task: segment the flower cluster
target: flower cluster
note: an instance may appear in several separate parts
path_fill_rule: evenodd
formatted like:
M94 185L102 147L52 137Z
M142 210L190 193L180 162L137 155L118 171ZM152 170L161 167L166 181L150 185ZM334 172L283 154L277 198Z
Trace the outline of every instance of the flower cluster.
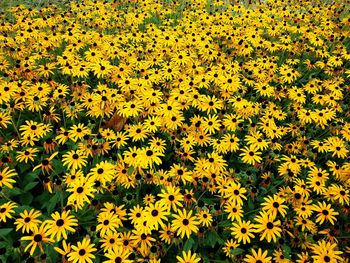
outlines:
M350 146L350 2L341 0L329 1L267 0L249 4L223 0L157 1L83 0L60 6L48 5L39 9L18 5L1 14L0 33L0 259L6 262L124 262L174 262L187 263L210 262L347 262L350 254Z

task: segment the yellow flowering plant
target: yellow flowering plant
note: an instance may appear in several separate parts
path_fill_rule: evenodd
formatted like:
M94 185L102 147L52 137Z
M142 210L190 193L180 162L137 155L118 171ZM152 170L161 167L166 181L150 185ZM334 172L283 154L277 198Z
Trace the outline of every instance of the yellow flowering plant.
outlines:
M321 1L279 0L252 1L206 0L175 1L128 0L79 0L56 4L32 1L18 0L18 5L0 2L0 204L0 262L71 262L75 263L108 262L191 262L347 262L350 254L350 69L350 2L346 0Z

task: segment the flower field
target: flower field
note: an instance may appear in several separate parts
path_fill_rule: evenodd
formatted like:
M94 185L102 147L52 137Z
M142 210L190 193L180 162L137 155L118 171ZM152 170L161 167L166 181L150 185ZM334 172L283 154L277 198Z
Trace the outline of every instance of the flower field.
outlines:
M185 1L152 0L81 0L63 4L39 6L15 5L1 9L0 40L0 262L68 262L73 263L112 262L187 263L350 262L350 1L323 1L270 0L262 1L194 0Z

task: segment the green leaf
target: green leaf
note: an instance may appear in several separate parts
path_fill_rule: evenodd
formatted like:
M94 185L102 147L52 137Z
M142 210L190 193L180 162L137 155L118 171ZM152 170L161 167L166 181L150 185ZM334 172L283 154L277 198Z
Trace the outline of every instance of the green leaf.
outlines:
M195 241L191 238L187 240L184 245L184 249L186 252L190 250L193 246L195 243Z
M233 226L232 225L232 222L227 220L224 221L220 222L219 221L219 226L224 228L229 227Z
M32 209L33 208L27 205L22 205L22 206L14 208L14 209L17 214L21 213L25 210L29 210L28 211Z
M243 249L239 248L235 248L231 250L231 255L237 256L243 253L245 251Z
M254 204L253 200L250 198L248 200L248 205L249 211L254 210L255 207Z
M39 182L31 182L27 184L26 185L23 190L24 192L28 192L29 191L36 186Z
M19 195L23 193L23 190L20 189L16 187L13 188L8 190L9 194L11 197L14 196Z
M28 193L23 193L19 198L20 201L22 205L30 205L33 199L33 195L31 193L27 192Z
M47 206L46 206L49 213L51 213L59 201L60 199L60 192L56 192L54 196L52 196L48 202Z
M283 245L282 246L283 255L288 259L291 259L291 249L288 245L285 244Z
M128 171L128 174L129 176L132 175L132 174L134 170L135 169L131 166L130 166L127 171Z
M0 231L0 236L4 236L5 237L13 230L15 229L13 228L1 228Z
M214 247L217 241L217 235L215 235L215 233L211 231L209 232L207 232L205 239L205 243L206 245Z

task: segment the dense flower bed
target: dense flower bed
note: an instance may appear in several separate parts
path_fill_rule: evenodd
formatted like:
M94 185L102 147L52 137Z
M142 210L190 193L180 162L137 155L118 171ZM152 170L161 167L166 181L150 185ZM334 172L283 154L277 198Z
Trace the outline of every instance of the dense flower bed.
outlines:
M349 262L350 246L350 170L349 153L350 131L350 22L349 3L345 1L266 1L248 5L234 1L96 1L84 0L59 7L52 5L39 9L17 6L1 14L0 37L0 128L1 137L0 188L0 259L4 262L188 262Z

